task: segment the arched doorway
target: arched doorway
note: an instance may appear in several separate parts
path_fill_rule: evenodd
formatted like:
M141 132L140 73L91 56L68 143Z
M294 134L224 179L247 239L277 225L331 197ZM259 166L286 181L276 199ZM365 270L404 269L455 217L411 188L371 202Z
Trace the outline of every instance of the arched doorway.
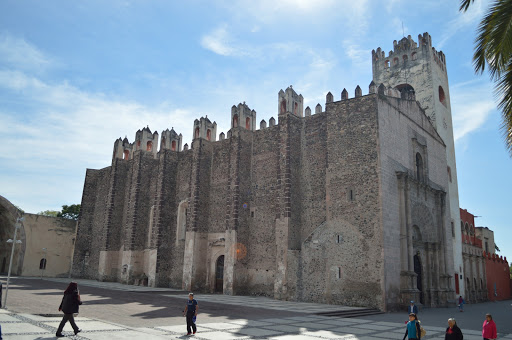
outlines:
M216 262L215 281L215 292L219 293L223 293L223 285L224 265L224 255L220 255L222 256L219 256Z
M424 296L422 288L422 270L421 263L419 255L415 255L414 258L414 271L417 275L417 280L416 284L418 289L420 293L420 303L424 305Z

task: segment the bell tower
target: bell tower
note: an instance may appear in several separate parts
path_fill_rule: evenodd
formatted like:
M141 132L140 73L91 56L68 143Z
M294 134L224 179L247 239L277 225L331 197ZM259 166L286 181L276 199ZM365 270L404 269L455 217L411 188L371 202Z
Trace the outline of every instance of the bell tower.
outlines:
M462 245L456 163L451 107L445 55L442 51L437 51L432 45L431 36L427 33L418 36L417 43L409 36L393 43L393 50L386 54L380 47L372 51L372 60L373 82L398 89L403 93L414 93L419 104L429 118L432 124L446 145L446 150L448 185L448 194L450 205L450 219L452 225L445 226L452 229L452 236L454 255L454 275L461 275L463 272ZM464 292L464 280L459 280L460 291Z

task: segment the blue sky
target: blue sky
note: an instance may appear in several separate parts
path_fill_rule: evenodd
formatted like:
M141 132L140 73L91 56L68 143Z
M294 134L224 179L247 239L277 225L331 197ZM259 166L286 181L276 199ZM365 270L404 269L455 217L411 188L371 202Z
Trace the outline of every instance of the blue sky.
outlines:
M190 144L194 119L207 115L218 124L218 133L228 131L231 105L244 101L258 113L258 121L277 115L277 92L292 84L310 107L325 103L325 94L330 90L338 99L344 87L352 94L358 84L366 95L371 78L371 50L381 46L387 52L404 33L416 39L419 33L430 32L435 47L446 54L453 116L459 186L460 206L479 216L477 225L487 226L495 231L496 242L504 255L512 255L512 232L507 218L510 205L512 162L505 149L499 129L500 117L487 75L475 75L471 63L476 26L489 3L477 0L468 13L458 13L458 1L349 0L214 1L20 1L3 0L0 4L0 168L0 194L26 211L36 213L46 209L59 210L62 204L80 203L86 168L102 168L110 165L114 139L126 136L133 141L136 130L147 125L158 132L173 127Z

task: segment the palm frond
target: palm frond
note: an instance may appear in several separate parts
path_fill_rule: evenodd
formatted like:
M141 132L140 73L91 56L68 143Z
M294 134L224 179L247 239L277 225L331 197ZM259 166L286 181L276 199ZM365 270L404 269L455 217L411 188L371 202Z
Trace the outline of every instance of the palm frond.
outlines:
M473 59L476 72L480 73L484 71L486 66L488 66L491 77L494 81L501 77L501 73L506 69L509 59L512 54L512 0L495 0L482 20L479 25L475 51Z
M498 107L501 111L502 115L502 119L501 128L503 136L505 140L506 147L512 157L512 58L510 58L506 70L502 74L500 78L495 87L495 94L499 100Z
M473 0L461 0L461 4L459 10L462 11L466 12L468 9L471 3L475 1Z

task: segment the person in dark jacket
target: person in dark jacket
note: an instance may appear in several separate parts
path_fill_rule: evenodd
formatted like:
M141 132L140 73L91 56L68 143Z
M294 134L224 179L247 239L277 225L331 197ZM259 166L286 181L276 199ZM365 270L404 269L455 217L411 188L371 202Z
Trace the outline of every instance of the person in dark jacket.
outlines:
M69 321L74 331L75 335L82 331L77 326L74 320L74 314L79 312L79 307L82 303L79 295L78 286L76 282L70 282L70 283L64 293L62 301L59 307L59 311L62 311L64 314L63 318L58 328L56 335L58 337L63 337L62 331L65 324Z
M448 318L448 327L445 334L445 340L463 340L463 335L459 327L457 326L456 321L454 318L450 318L449 320Z

